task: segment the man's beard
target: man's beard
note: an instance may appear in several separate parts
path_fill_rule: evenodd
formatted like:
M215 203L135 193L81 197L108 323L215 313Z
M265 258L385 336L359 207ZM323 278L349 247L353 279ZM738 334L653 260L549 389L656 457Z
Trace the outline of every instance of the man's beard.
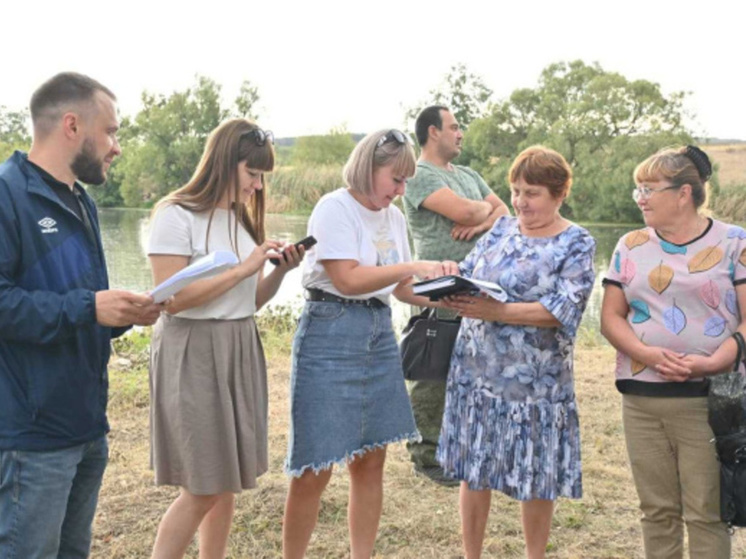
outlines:
M95 149L93 145L93 141L88 138L84 142L81 150L75 157L71 165L71 170L78 179L84 183L94 185L98 185L103 184L106 180L106 175L104 171L103 161L96 158L95 153Z

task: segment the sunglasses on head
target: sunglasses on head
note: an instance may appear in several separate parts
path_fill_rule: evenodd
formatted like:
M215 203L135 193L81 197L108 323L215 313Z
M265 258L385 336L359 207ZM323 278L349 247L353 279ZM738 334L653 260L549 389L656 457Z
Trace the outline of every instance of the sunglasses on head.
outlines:
M387 143L393 142L397 142L399 144L404 145L409 143L409 139L407 135L398 130L392 129L381 137L376 144L376 148L380 148L382 146Z
M274 144L274 135L272 131L266 130L266 131L259 128L254 128L249 131L242 134L241 137L242 138L254 137L255 144L258 146L264 146L268 141L270 144Z

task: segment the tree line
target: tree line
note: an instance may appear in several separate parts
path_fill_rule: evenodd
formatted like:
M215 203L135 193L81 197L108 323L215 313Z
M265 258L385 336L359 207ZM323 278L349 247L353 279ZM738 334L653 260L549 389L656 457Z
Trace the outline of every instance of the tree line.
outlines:
M664 95L659 84L645 80L630 80L618 73L606 71L598 63L588 64L580 60L551 64L542 71L534 87L517 89L506 99L497 99L481 78L462 64L453 65L440 86L432 89L422 101L404 111L404 129L410 128L419 109L430 103L449 105L465 130L463 153L456 162L477 169L501 198L510 199L506 173L513 158L524 148L539 143L561 152L573 167L575 177L571 196L565 206L565 214L573 220L616 223L640 221L640 213L631 197L632 172L637 163L663 146L693 142L693 132L686 127L685 91ZM240 116L255 119L259 90L246 80L235 100L226 107L221 102L221 86L207 77L197 76L193 86L167 95L144 92L141 97L142 109L133 117L123 117L120 135L123 155L114 162L107 185L90 190L101 206L149 207L163 195L187 182L196 167L208 134L225 118ZM269 205L283 211L308 211L322 193L341 185L341 167L359 138L340 126L325 134L277 142L278 168L268 190ZM28 113L0 107L0 158L5 159L15 148L28 149Z

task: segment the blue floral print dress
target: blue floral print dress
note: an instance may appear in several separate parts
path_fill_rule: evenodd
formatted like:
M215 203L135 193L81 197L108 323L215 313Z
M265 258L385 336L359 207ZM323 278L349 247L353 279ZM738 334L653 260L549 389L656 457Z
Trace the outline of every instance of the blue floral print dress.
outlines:
M557 236L542 238L521 235L516 218L506 216L497 221L492 230L483 237L459 266L463 276L498 282L508 294L508 303L539 302L563 325L557 328L541 328L464 318L453 352L448 381L444 416L437 456L448 476L467 481L471 490L495 489L519 500L545 499L554 500L559 496L581 498L582 491L579 427L573 380L573 347L575 335L594 283L593 259L596 242L585 229L573 224Z

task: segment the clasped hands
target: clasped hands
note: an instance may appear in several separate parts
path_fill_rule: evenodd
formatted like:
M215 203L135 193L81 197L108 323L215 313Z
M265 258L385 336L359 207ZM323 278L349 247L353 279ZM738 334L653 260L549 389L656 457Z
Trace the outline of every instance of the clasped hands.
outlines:
M699 378L717 372L717 367L710 356L678 353L661 347L651 347L647 350L650 355L643 363L656 372L664 379L671 382L684 382L693 378Z

